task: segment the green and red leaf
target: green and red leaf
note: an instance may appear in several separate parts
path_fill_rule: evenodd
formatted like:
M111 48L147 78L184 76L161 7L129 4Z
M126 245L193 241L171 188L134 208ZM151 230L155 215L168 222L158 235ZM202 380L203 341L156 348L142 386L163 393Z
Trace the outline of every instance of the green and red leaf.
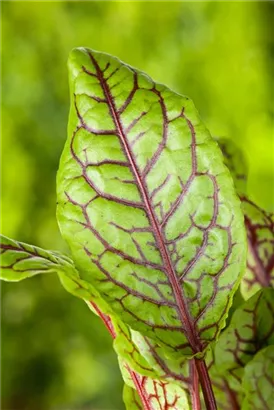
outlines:
M215 347L215 363L219 372L228 372L231 377L229 381L232 382L231 387L239 391L241 388L240 384L242 379L244 368L258 351L263 348L274 343L274 289L266 288L258 292L240 307L236 311L233 315L230 325L221 335Z
M18 281L43 273L51 273L66 270L66 268L73 268L73 263L70 259L63 255L62 255L55 251L47 251L41 248L16 241L2 235L0 235L0 265L1 269L0 278L7 281Z
M201 355L211 341L215 340L222 329L245 263L245 239L242 214L229 174L222 161L220 150L201 121L191 101L152 80L141 72L108 55L85 49L77 49L72 52L69 61L71 96L72 100L67 142L61 160L57 180L58 208L57 215L62 234L68 243L81 277L92 284L117 315L132 328L160 344L167 354L174 357Z
M247 269L242 281L241 286L242 294L246 299L252 296L259 289L263 287L274 287L274 214L266 212L246 197L241 197L242 203L242 208L244 213L246 230L247 230L248 248Z
M246 194L247 184L247 179L248 169L247 165L246 160L242 152L238 147L232 140L225 138L217 138L216 140L222 151L224 158L224 163L228 168L231 174L234 181L235 187L239 195Z
M241 283L241 290L245 299L247 299L256 293L260 288L265 287L274 286L274 214L263 210L246 196L246 190L247 168L244 156L241 151L231 140L225 139L217 139L224 156L224 162L229 169L233 178L237 193L240 197L242 204L242 209L244 214L248 243L248 248L247 267L246 272Z
M272 410L274 402L274 346L272 345L262 350L249 362L245 368L243 382L243 389L245 393L245 397L241 409L244 410Z
M191 408L195 410L199 408L190 407L185 393L182 388L178 385L158 380L153 380L146 377L142 377L140 381L141 387L147 394L147 407L142 406L137 391L133 388L125 385L123 397L127 410L187 410Z

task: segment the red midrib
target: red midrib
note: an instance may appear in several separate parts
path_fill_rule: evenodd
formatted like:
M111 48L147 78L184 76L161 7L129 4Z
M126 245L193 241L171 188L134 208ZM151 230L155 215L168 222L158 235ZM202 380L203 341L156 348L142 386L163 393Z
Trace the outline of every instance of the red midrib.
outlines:
M143 389L141 384L140 379L136 373L126 364L125 366L130 375L138 393L145 410L153 410L153 409L150 405L148 397L145 389ZM89 301L89 302L94 309L102 320L107 329L114 340L116 337L116 333L112 322L110 317L103 313L95 303L91 301Z
M104 93L104 94L109 106L111 114L123 144L125 152L131 165L131 168L137 181L139 188L147 210L148 215L156 235L156 239L164 262L166 271L172 287L175 299L178 306L178 312L181 322L185 327L186 335L194 353L196 353L202 350L200 341L196 334L195 330L184 299L182 293L180 285L170 259L169 254L163 241L162 234L153 209L151 206L148 193L143 183L137 166L133 157L120 120L112 95L99 66L92 54L89 54L97 73L98 79L100 80Z

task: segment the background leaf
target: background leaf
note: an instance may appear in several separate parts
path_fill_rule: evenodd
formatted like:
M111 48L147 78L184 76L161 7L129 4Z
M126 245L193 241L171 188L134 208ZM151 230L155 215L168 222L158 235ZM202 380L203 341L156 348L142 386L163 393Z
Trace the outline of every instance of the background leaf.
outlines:
M274 383L274 376L273 372L274 366L274 345L267 347L261 351L249 362L245 368L243 383L243 387L245 392L245 396L242 407L242 410L271 410L273 405L274 395L273 385Z
M248 250L247 267L246 272L241 283L241 291L246 300L263 287L273 286L274 282L274 214L266 211L261 208L249 199L246 194L246 189L247 169L245 159L240 149L231 141L227 139L217 139L224 156L224 160L232 175L237 193L239 194L245 219L245 224L248 242Z
M246 365L260 349L274 343L274 289L266 288L257 293L240 307L234 313L230 324L228 328L223 331L215 348L215 363L219 372L229 372L230 375L228 381L232 388L239 391L244 369Z
M216 401L217 407L220 410L239 410L242 397L242 393L239 389L235 389L235 385L234 376L228 371L223 369L216 366L216 359L214 353L214 345L208 351L206 355L206 362L209 370L209 374L212 381L212 385ZM219 342L215 343L218 344Z
M260 288L265 287L274 286L274 214L265 211L259 207L247 198L242 196L242 208L244 213L248 242L248 248L247 269L245 274L241 283L241 290L244 297L246 299L252 296Z
M84 49L77 49L72 52L69 62L71 93L71 108L67 142L61 159L57 182L58 206L57 216L62 234L70 246L75 263L84 279L91 282L119 316L131 327L159 342L169 355L198 355L216 338L222 328L245 263L245 244L242 214L227 171L223 164L219 149L200 120L191 101L154 82L144 74L122 63L114 57Z
M224 163L228 168L233 178L236 190L238 194L246 194L247 188L247 176L248 172L247 165L245 157L240 149L232 140L225 138L215 138L222 151L224 158Z

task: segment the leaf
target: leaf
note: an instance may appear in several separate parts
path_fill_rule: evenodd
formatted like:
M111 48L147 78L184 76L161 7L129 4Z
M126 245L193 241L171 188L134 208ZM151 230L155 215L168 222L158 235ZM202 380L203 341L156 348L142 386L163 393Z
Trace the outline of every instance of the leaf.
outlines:
M54 251L47 251L38 247L15 241L0 234L1 243L0 244L0 255L1 257L0 262L1 270L0 279L8 281L19 281L26 278L34 276L41 273L46 273L59 272L74 263L68 259L69 258Z
M210 374L211 378L215 397L218 410L240 410L241 394L237 391L230 385L234 383L228 383L231 377L228 373L224 373L222 376L217 373L211 372Z
M155 371L141 354L134 343L126 326L114 316L106 315L92 302L91 304L96 313L100 316L108 330L114 340L114 347L116 351L122 375L125 382L125 386L123 396L127 409L136 409L143 408L146 410L165 410L169 409L177 410L182 409L189 410L188 397L188 392L174 380L171 381L163 379L159 380L155 376ZM198 376L196 371L195 378L198 399L196 396L194 401L193 410L200 410L199 402L199 393ZM191 385L189 380L188 388L194 390L194 386ZM189 398L193 400L193 391Z
M272 410L274 401L274 345L267 347L261 351L249 362L245 368L243 383L243 388L245 392L245 396L242 407L242 410Z
M156 374L157 377L164 380L176 382L181 384L184 388L189 390L192 383L191 376L191 360L187 360L183 357L179 360L173 360L166 357L160 345L156 343L151 339L142 335L141 333L131 330L132 341L139 350L141 355L145 358Z
M185 410L189 409L189 405L185 391L178 385L175 383L166 382L158 380L154 380L146 377L142 377L141 384L143 389L147 392L148 398L148 402L151 407L150 408L154 410Z
M241 151L234 145L232 141L224 139L217 139L224 156L224 161L232 174L237 192L239 194L242 204L242 208L244 215L248 241L248 250L247 269L245 274L241 283L241 291L245 299L247 299L256 293L260 288L274 285L274 214L266 212L253 202L246 196L246 181L247 169L244 157Z
M142 404L136 388L125 383L123 394L123 397L125 404L127 410L135 410L139 409L152 410L188 410L190 409L186 393L178 384L149 378L144 376L137 376L139 382L139 386L142 391L144 399L142 406ZM192 410L200 410L197 408L192 406Z
M214 352L214 348L213 347L207 351L206 357L206 361L212 383L214 394L216 400L217 408L220 410L240 410L240 405L242 398L241 392L234 389L234 384L233 376L229 372L222 369L217 368L216 363Z
M85 300L94 313L100 316L114 337L116 337L116 331L119 330L120 334L117 338L121 344L123 339L123 354L127 359L129 354L126 349L128 347L125 343L125 335L128 329L120 322L108 316L113 312L92 286L79 278L79 275L72 262L69 258L54 251L49 251L30 245L16 241L1 235L1 241L0 245L1 255L1 260L0 264L1 270L1 279L8 281L19 281L32 276L43 273L57 273L65 289L72 294ZM129 353L136 362L135 367L139 370L146 361L135 348L137 355L134 350ZM146 374L154 375L152 368L149 373L147 369ZM128 340L128 345L133 346Z
M85 49L74 49L69 60L71 103L68 137L61 159L57 180L58 209L57 213L60 229L70 248L81 277L92 284L120 318L133 329L139 331L161 345L169 355L175 357L201 355L211 341L216 339L224 324L233 295L238 286L245 261L245 241L242 214L227 169L223 166L220 150L200 120L195 108L190 100L151 80L148 76L108 55Z
M274 289L266 288L256 293L253 297L244 303L241 307L237 309L233 316L230 324L228 328L224 330L216 344L215 351L215 362L218 370L229 373L233 378L233 388L239 390L244 368L247 364L259 350L266 346L274 343Z
M57 273L62 284L68 292L88 302L92 299L102 309L107 313L113 313L109 307L99 294L89 283L84 281L80 278L72 260L68 257L56 251L50 251L31 245L16 241L2 235L0 235L0 268L1 275L0 279L7 281L19 281L43 273Z
M246 161L242 151L237 146L232 140L224 138L217 138L216 140L222 151L224 158L224 163L228 168L233 178L236 190L239 195L246 194L247 184L247 177L248 169Z
M131 339L129 328L113 315L111 310L104 300L99 296L97 291L84 281L80 279L78 273L74 267L72 262L69 258L54 251L47 251L37 247L15 241L1 235L1 278L5 280L16 281L41 273L58 273L61 282L68 291L76 296L85 300L94 313L100 316L114 339L114 346L117 345L116 349L121 361L126 369L128 384L130 379L131 388L125 388L125 399L131 409L138 408L142 409L142 404L134 387L139 386L139 392L142 398L147 401L147 405L146 410L165 410L174 405L174 410L184 407L186 409L187 400L185 391L177 385L161 380L152 379L156 372L149 365L146 360L140 353ZM145 376L134 372L137 370L142 372ZM128 363L133 364L134 370L130 368Z
M130 387L126 384L124 385L123 394L123 399L125 404L126 410L143 410L143 407L139 396L135 388Z
M248 248L247 269L241 284L241 290L245 300L255 294L258 289L271 286L274 287L274 214L266 212L246 197L242 197L242 208L244 213L248 242Z

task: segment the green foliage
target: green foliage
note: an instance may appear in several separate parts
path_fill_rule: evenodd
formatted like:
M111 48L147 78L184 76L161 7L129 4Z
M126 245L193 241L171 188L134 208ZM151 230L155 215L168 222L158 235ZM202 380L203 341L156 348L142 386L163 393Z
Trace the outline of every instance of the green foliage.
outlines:
M271 77L273 39L272 33L271 2L250 3L242 2L164 2L160 3L130 2L6 2L2 4L2 148L2 227L4 235L43 247L67 251L55 221L55 175L61 150L64 143L68 109L66 63L68 53L75 46L88 45L115 55L151 74L153 78L170 85L178 91L192 97L212 135L231 136L246 153L250 172L247 195L268 211L272 206L272 164ZM87 406L97 410L119 410L122 406L120 397L122 387L114 353L110 353L110 340L94 315L90 315L84 304L64 292L55 275L38 275L30 281L23 281L17 284L2 283L2 374L2 407L12 409L20 407L28 410L74 408L79 409ZM20 339L20 350L15 341Z
M45 273L61 272L74 271L73 263L70 259L59 253L54 251L46 251L38 247L18 242L1 235L0 254L0 263L1 269L0 278L7 281L19 281L23 279L31 277L38 274Z
M133 388L126 384L124 385L123 394L123 399L125 404L126 410L143 410L142 404L138 395L137 391Z
M217 138L216 140L222 151L225 165L227 166L233 179L236 190L239 195L246 194L247 188L247 173L248 173L246 160L243 153L233 141L226 138Z
M233 190L232 179L223 164L223 158L217 145L201 122L190 100L153 81L143 73L106 54L95 52L88 49L77 49L72 51L69 61L71 104L67 141L61 158L57 179L57 216L61 232L71 248L72 260L54 251L49 251L1 237L1 257L2 279L9 281L17 281L42 273L56 272L66 290L85 301L93 312L99 315L112 336L120 367L125 382L124 399L127 408L144 406L146 410L180 409L190 407L194 410L201 408L199 384L201 383L206 409L216 409L210 386L209 372L219 407L225 409L224 396L236 407L243 401L242 378L253 356L265 346L273 343L274 290L265 288L243 304L240 297L235 298L232 317L227 316L234 294L239 286L245 264L245 233L239 201ZM254 257L254 248L271 242L272 222L263 211L263 218L269 222L268 231L246 210L247 204L259 211L246 197L241 197L249 243L249 253ZM222 141L221 145L226 165L230 168L239 194L246 190L242 183L245 172L236 148ZM255 230L260 229L264 235L256 243L252 229L254 220ZM228 317L228 326L217 339ZM244 381L245 390L249 392L250 386ZM268 256L267 250L264 246L264 256Z
M262 209L248 198L246 194L247 171L245 161L243 154L230 140L224 139L218 139L219 146L221 147L224 157L224 162L229 169L233 178L236 190L240 197L245 220L248 244L248 252L246 272L241 283L241 291L244 298L247 299L253 295L262 287L274 286L274 214L266 211Z
M71 96L71 107L67 141L61 160L57 180L57 193L58 203L57 216L62 234L68 243L81 276L91 283L113 309L130 327L143 333L160 343L169 355L200 355L210 342L217 337L223 325L245 263L245 243L242 216L227 170L223 166L220 151L201 121L191 101L154 82L144 74L122 63L114 57L86 49L76 49L71 54L69 61Z
M242 293L245 299L250 297L263 287L274 287L274 214L265 211L247 198L242 196L242 208L244 213L248 242L248 250L247 269L241 284Z
M274 346L272 345L260 351L248 364L245 368L243 383L243 388L245 393L245 397L242 406L242 410L271 410L272 408L274 398L273 385L274 354Z
M2 220L3 230L7 235L64 251L65 247L60 237L54 215L54 177L60 152L64 141L67 110L67 91L65 63L69 50L81 44L92 44L93 48L106 50L147 71L154 77L193 97L203 117L214 135L230 135L246 153L250 172L246 195L270 210L272 201L271 168L271 90L269 78L272 38L267 31L271 24L270 4L242 3L184 3L157 4L104 2L100 3L20 3L4 2L3 7L3 171ZM12 284L4 283L2 287L2 374L3 407L12 409L17 408L29 410L63 408L121 409L118 375L113 358L109 353L110 342L95 316L63 291L54 275L38 275L33 280ZM213 376L214 365L210 369L219 409L229 408L232 398L223 380L230 381L230 374ZM90 295L92 286L73 272L73 279L67 276L69 270L64 274L58 274L66 289L83 298ZM266 254L271 254L271 226L262 214L261 221L269 227L258 232L258 242L264 241L264 232L268 232L268 245L258 247L264 267L271 266ZM156 343L157 357L164 358L169 370L184 362L174 363L164 356ZM242 281L241 286L245 299L257 290L254 285L248 292ZM39 269L54 267L46 257ZM146 352L146 360L156 364L155 355L151 356ZM17 272L5 271L15 279L19 277ZM25 275L19 262L19 276ZM107 312L113 312L108 305L103 305ZM101 295L92 293L101 302ZM236 395L238 406L242 399Z
M215 349L215 363L218 369L230 373L230 379L234 381L233 387L239 389L241 388L240 384L246 364L253 358L259 350L266 346L274 344L274 289L266 288L258 292L235 311L229 326L221 335Z

